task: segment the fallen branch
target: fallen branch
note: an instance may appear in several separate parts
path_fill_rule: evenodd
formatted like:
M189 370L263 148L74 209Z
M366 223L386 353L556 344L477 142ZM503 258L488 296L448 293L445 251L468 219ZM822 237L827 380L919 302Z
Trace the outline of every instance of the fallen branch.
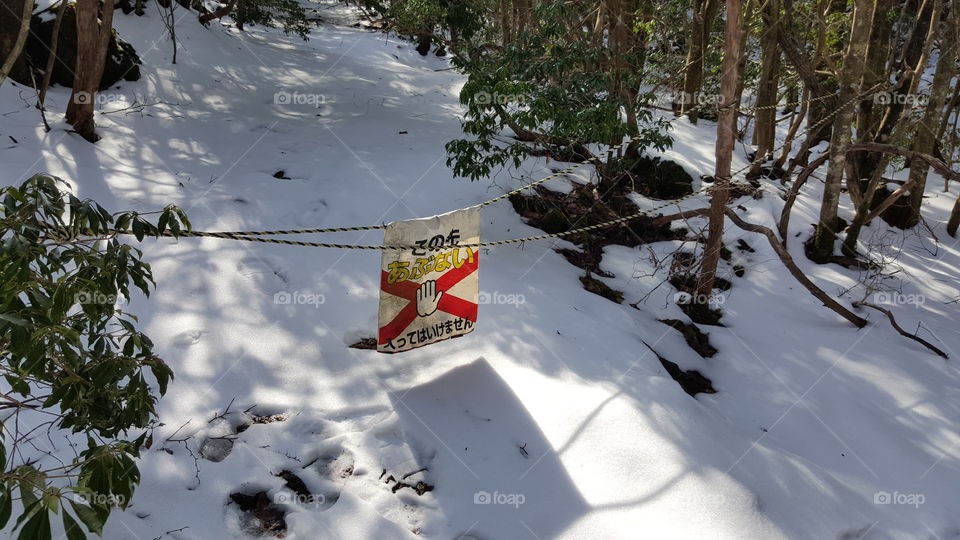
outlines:
M882 203L867 216L864 223L868 223L884 212L891 206L903 195L911 189L915 183L913 180L907 182L892 193L888 197L884 199Z
M848 149L848 152L862 150L878 152L890 153L904 157L911 160L916 159L922 160L948 180L960 181L960 172L954 171L941 160L929 154L913 151L898 147L894 145L878 143L860 143L851 145Z
M861 302L853 302L854 307L864 306L872 308L886 315L894 329L901 335L910 339L916 341L943 358L948 359L948 355L940 349L920 337L905 331L897 322L891 311L871 303Z
M859 317L827 294L808 278L799 268L793 260L789 252L773 230L763 226L747 222L741 218L731 209L727 207L725 214L735 225L744 230L761 234L767 237L770 244L792 276L825 306L832 310L859 328L864 327L867 323L866 319Z
M828 159L829 153L824 153L806 166L800 173L788 193L781 215L778 227L782 242L785 246L787 240L790 215L793 206L801 188L812 173Z
M205 26L214 19L219 19L230 14L238 3L238 0L230 0L228 3L212 12L201 15L198 19L199 23Z
M687 219L692 217L703 216L708 214L710 210L709 208L702 208L698 209L686 210L678 213L660 216L656 217L652 220L651 225L658 227L671 222L682 219Z

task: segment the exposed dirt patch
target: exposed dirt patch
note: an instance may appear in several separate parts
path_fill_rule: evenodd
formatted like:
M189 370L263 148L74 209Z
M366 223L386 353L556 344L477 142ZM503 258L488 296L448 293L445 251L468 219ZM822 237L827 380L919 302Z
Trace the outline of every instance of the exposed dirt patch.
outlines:
M326 452L317 457L303 466L304 470L312 466L320 476L335 483L341 484L349 477L353 475L355 468L355 459L353 453L344 447L339 449Z
M273 504L266 491L260 491L253 494L248 494L237 492L230 494L230 498L240 509L246 519L242 519L242 526L250 532L257 535L270 535L280 538L284 537L287 527L283 510Z
M540 187L534 188L535 194L531 195L517 194L509 198L516 212L526 219L528 224L553 234L601 223L637 212L637 206L624 195L608 194L608 201L598 202L591 185L578 185L568 194L559 193ZM670 229L670 225L654 226L650 217L642 216L618 226L563 237L576 244L593 243L600 251L604 245L616 244L631 247L652 242L682 238L682 234Z
M691 302L678 305L682 312L688 316L692 321L698 324L704 324L714 326L724 326L720 321L722 317L722 312L705 304Z
M414 490L418 496L422 496L426 493L434 490L435 486L422 481L418 481L414 484L407 483L406 480L412 476L427 471L426 467L422 469L409 473L397 479L393 474L388 474L387 470L383 469L379 478L386 484L393 483L391 490L394 494L404 488L409 488Z
M709 334L703 332L694 324L689 324L677 319L658 319L658 321L672 327L680 332L683 336L687 344L703 358L708 358L713 356L718 352L716 348L711 345L709 341Z
M619 304L623 303L624 297L622 292L617 290L613 289L598 279L586 275L580 277L580 280L586 290L615 302Z
M662 357L651 347L646 342L642 342L653 352L671 377L680 384L681 388L692 397L699 393L715 394L716 392L712 385L712 381L696 370L683 371L677 364Z
M614 274L602 270L599 265L601 257L599 253L594 249L585 249L581 251L565 248L560 248L554 250L566 258L568 262L584 270L601 277L612 278Z
M677 272L672 274L669 279L669 283L681 292L693 293L696 287L698 276L694 273ZM724 291L729 290L732 286L730 281L721 277L715 277L714 284L714 288Z

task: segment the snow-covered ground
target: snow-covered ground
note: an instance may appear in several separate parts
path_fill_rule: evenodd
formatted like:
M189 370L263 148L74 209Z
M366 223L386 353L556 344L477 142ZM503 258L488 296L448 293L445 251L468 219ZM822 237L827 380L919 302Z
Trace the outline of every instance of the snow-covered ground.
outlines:
M720 270L734 285L723 297L724 327L704 327L720 353L704 361L657 318L684 318L664 285L637 309L629 307L665 277L650 277L649 248L606 247L602 267L616 275L605 282L626 294L622 306L582 289L579 270L552 250L570 243L543 241L485 250L480 289L493 301L481 307L478 330L465 337L394 356L346 347L376 332L379 254L200 239L152 241L143 245L158 281L155 295L129 305L177 375L159 406L161 426L140 464L143 480L128 510L111 515L104 538L203 540L246 536L248 523L229 494L265 491L286 512L287 538L705 538L959 538L960 421L960 333L956 325L958 248L943 226L956 193L941 193L942 179L933 175L925 213L933 231L897 233L905 294L922 295L925 303L892 306L902 325L952 353L948 362L894 333L876 312L860 331L822 307L789 276L764 239L729 226L725 239L747 275L735 278L728 262ZM179 64L170 65L170 45L155 12L115 19L119 34L133 43L144 61L141 80L104 93L96 146L66 132L61 120L69 90L55 87L47 98L54 131L43 133L30 90L7 83L0 90L3 183L14 184L41 170L69 179L78 195L93 198L110 209L154 210L172 202L186 209L196 230L247 230L367 225L436 214L476 204L550 172L554 165L531 159L523 167L527 180L501 173L490 183L452 178L442 144L460 136L458 93L464 79L441 58L419 56L407 42L349 27L344 9L329 3L320 8L340 24L320 24L307 41L258 28L242 33L216 23L202 29L188 13L178 24ZM808 263L799 246L816 218L817 182L812 181L795 208L789 245L801 267L832 295L857 283L857 272ZM693 125L674 121L674 148L665 153L695 173L712 172L712 124ZM484 241L536 234L505 201L482 210ZM689 397L641 341L685 369L698 369L712 380L718 394ZM746 219L770 225L780 213L779 183L767 183L763 199L740 199ZM318 498L305 501L284 486L281 471L293 471ZM376 245L380 231L330 235L330 241ZM422 496L384 481L416 472L404 481L435 486ZM662 242L648 247L663 255L676 247ZM741 236L756 252L732 248ZM300 304L274 301L289 292ZM693 209L705 201L697 197L682 204ZM865 238L888 229L873 224Z

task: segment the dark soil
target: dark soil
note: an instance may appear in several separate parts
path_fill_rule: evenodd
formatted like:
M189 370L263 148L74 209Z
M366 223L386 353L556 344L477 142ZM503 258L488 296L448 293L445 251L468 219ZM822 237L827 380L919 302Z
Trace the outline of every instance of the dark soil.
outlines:
M712 382L698 371L694 370L684 371L675 363L664 358L657 353L654 349L644 342L644 343L656 356L670 376L676 381L686 393L692 397L699 393L715 394L716 390L712 387Z
M718 352L716 348L711 345L709 341L709 334L702 332L695 324L687 323L677 319L658 319L660 322L672 327L682 334L687 344L703 358L708 358L713 356Z
M624 298L622 292L611 288L603 282L587 275L580 277L580 280L586 290L593 293L601 296L617 303L623 303Z
M240 492L232 493L229 498L240 507L241 511L249 514L256 519L257 523L256 527L261 534L271 534L281 538L287 529L284 511L273 504L265 490L252 494L245 494Z

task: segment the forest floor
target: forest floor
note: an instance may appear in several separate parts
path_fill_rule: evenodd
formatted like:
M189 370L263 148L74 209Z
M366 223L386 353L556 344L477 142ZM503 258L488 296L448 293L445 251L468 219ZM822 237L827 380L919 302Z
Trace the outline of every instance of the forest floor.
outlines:
M111 515L104 538L208 540L272 532L290 538L682 538L960 538L957 485L960 480L960 330L956 322L960 249L943 229L956 192L943 193L941 177L933 175L923 214L930 227L903 232L876 223L864 231L864 241L889 245L890 269L899 268L899 293L885 297L900 323L951 354L947 361L895 333L879 313L863 312L871 323L860 331L819 304L790 276L763 237L728 226L724 239L732 254L719 273L733 285L719 297L723 326L701 326L718 352L704 360L663 319L689 320L674 303L666 271L651 262L693 242L675 239L636 246L606 245L596 279L624 295L621 305L584 289L579 270L555 250L578 248L566 241L552 240L484 249L480 286L486 297L475 333L396 356L348 347L376 332L380 254L372 251L315 249L204 239L146 241L142 246L158 283L152 298L134 297L128 306L177 376L159 405L160 425L141 461L142 481L128 510ZM323 22L305 40L256 26L243 33L215 22L204 29L188 14L179 22L180 52L175 66L159 16L117 16L115 26L143 57L142 79L102 93L96 146L68 133L61 120L70 90L54 87L48 98L53 131L43 132L30 90L8 82L0 89L3 183L14 184L37 172L50 172L109 209L151 211L173 202L186 209L196 230L280 229L367 225L432 215L477 204L565 166L539 157L483 182L452 178L443 144L461 136L458 94L464 80L444 58L419 56L409 42L349 26L355 15L337 4L318 4ZM859 271L807 262L801 248L816 219L819 183L811 180L795 207L788 247L811 280L846 304L862 298ZM714 123L675 120L673 149L663 153L694 175L713 173ZM482 209L483 241L539 235L504 201ZM761 198L742 197L733 204L748 221L773 226L783 204L779 182L763 180ZM656 355L709 378L717 393L689 396L671 377ZM380 231L304 239L359 244L380 244ZM589 167L545 185L562 193L591 180ZM700 195L664 212L706 206ZM650 209L662 202L634 196L637 206ZM697 218L675 225L697 230L706 222ZM738 146L734 169L748 163ZM299 96L277 103L276 92Z

